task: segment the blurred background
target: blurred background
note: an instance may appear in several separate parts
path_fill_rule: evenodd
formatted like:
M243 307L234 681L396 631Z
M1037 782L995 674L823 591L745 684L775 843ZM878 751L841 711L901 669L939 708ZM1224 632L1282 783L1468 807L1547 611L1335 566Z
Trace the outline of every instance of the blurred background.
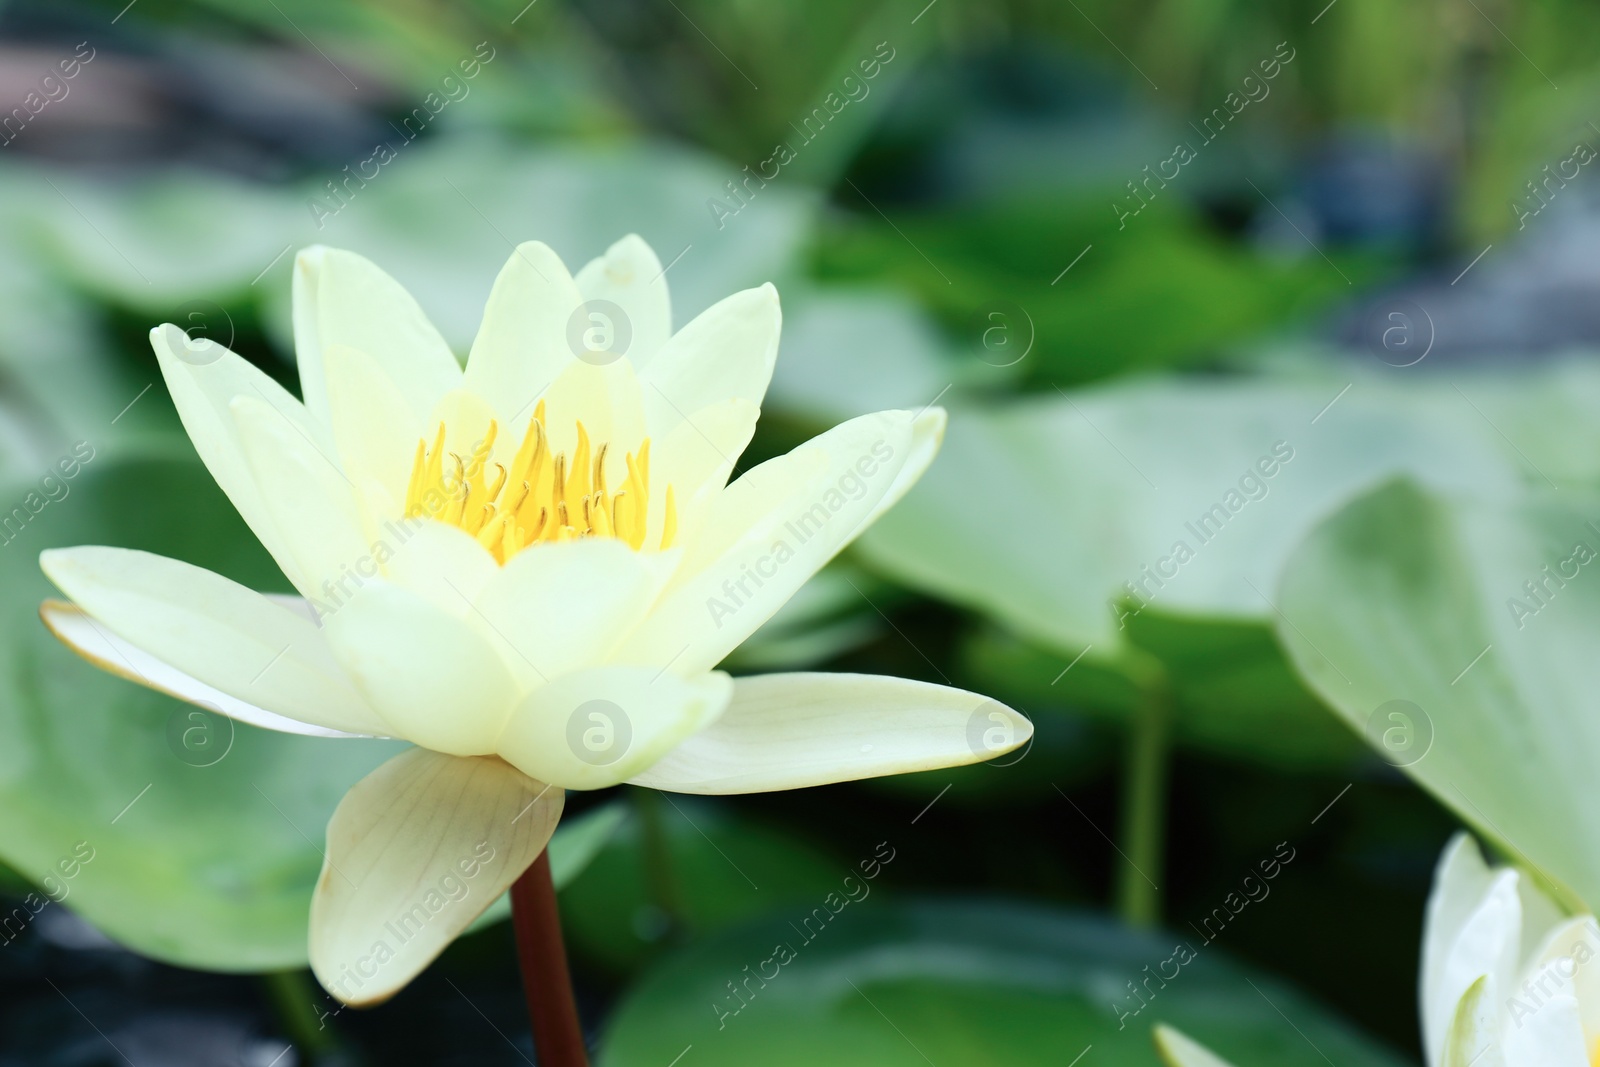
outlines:
M507 923L488 921L385 1007L340 1011L304 971L305 913L325 820L345 788L393 750L383 742L319 743L230 725L81 665L38 626L39 550L84 542L142 547L218 569L260 588L288 588L196 460L164 389L145 334L166 320L228 345L295 389L288 292L293 250L319 242L365 253L408 286L459 353L467 350L492 279L516 241L544 239L574 268L634 231L662 256L679 325L730 291L774 280L786 314L777 375L744 469L849 416L886 407L950 407L950 440L924 485L735 655L731 670L828 669L900 674L979 690L1029 714L1038 733L1027 756L962 770L792 793L710 800L622 790L571 796L556 865L582 1012L606 1064L1157 1064L1150 1024L1174 1022L1244 1066L1417 1062L1416 967L1424 898L1453 818L1335 720L1293 673L1274 638L1276 569L1317 518L1396 471L1442 486L1600 480L1600 436L1585 417L1600 389L1587 349L1600 335L1600 205L1591 173L1600 142L1600 10L1569 0L1127 0L754 3L750 0L404 0L82 0L0 3L0 574L0 1065L513 1064L533 1061ZM771 985L738 984L862 862L882 870ZM44 881L84 841L95 858ZM1226 528L1191 525L1221 501Z

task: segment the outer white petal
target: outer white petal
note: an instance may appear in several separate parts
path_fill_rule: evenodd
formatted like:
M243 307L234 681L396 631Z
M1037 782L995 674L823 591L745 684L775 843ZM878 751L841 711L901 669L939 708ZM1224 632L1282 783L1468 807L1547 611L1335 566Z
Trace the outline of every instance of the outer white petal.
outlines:
M409 591L374 579L325 619L324 627L332 650L380 718L400 737L439 752L461 756L490 754L519 691L502 661L474 626Z
M295 341L303 397L316 422L327 426L330 421L324 354L331 345L349 345L374 357L413 411L427 412L444 392L459 385L462 373L449 347L408 292L388 274L359 254L315 245L298 253L293 278L293 312Z
M760 406L770 382L781 331L781 312L777 290L770 284L732 295L712 306L671 337L639 372L651 435L661 436L692 413L713 404L736 398Z
M256 536L296 588L305 588L304 579L262 497L248 462L229 406L237 396L254 396L266 402L311 439L321 432L300 402L259 369L229 350L204 338L191 339L175 325L166 324L150 331L151 344L181 421L205 466Z
M1501 1040L1500 1024L1501 1007L1497 1002L1498 990L1492 976L1484 975L1471 985L1459 1002L1454 1017L1445 1033L1442 1056L1432 1067L1504 1067L1507 1056Z
M532 780L495 758L459 758L414 748L391 759L354 786L339 805L328 826L326 860L311 902L309 946L312 969L326 989L349 1005L368 1006L385 1001L417 975L511 885L542 852L558 822L564 799L562 791Z
M469 357L465 377L466 388L492 402L503 421L509 425L524 421L534 401L577 356L567 336L581 301L578 289L560 258L542 242L527 242L517 247L497 277Z
M863 523L863 528L871 525L886 511L897 503L921 478L933 461L942 445L948 419L946 411L938 407L929 407L918 413L912 421L912 438L905 461L896 474L894 480Z
M282 729L273 719L281 715L335 732L378 734L387 732L342 671L316 625L302 615L224 577L186 563L139 551L94 546L46 551L40 558L44 571L87 615L66 604L44 608L45 622L69 645L120 674L193 702L215 704L218 710L251 723ZM275 714L263 720L258 708Z
M610 331L610 351L630 359L636 367L644 365L672 335L669 291L660 261L647 243L637 235L631 234L613 244L604 255L591 261L578 272L574 281L592 317L591 323L598 331ZM622 311L622 323L605 321L609 310L596 302L610 302ZM625 348L620 343L624 328L628 334Z
M279 732L332 738L378 736L373 733L351 733L310 724L278 714L227 694L184 673L112 633L77 606L61 600L46 600L41 604L40 615L45 625L57 638L95 666L125 679L251 725Z
M714 666L783 605L797 589L866 527L886 493L899 488L907 462L925 463L929 452L919 441L919 433L933 433L936 425L914 419L910 412L890 411L856 418L745 474L717 497L698 537L688 545L678 576L649 617L623 646L620 655L628 662L665 662L682 652L672 668L688 675Z
M598 538L531 546L512 558L488 580L473 612L485 637L495 646L524 689L532 689L562 675L598 664L646 614L671 574L679 554L638 553L618 540Z
M1482 899L1463 924L1445 953L1434 984L1424 992L1423 1017L1441 1020L1447 1028L1455 1018L1461 1001L1475 982L1485 974L1492 978L1494 989L1507 990L1515 987L1517 980L1517 963L1520 957L1521 907L1517 892L1518 872L1505 868L1496 873ZM1430 1058L1436 1060L1442 1053L1442 1032L1441 1047L1427 1046Z
M580 671L561 677L529 694L513 716L500 742L498 753L521 770L566 788L597 789L626 781L692 733L705 727L724 711L733 692L732 680L718 671L684 679L654 667L609 667Z
M1502 1028L1502 1045L1507 1063L1522 1067L1590 1067L1591 1063L1576 1000L1570 995L1560 994L1543 1001L1520 1019L1520 1025L1509 1025Z
M1232 1067L1228 1063L1182 1033L1167 1025L1157 1023L1153 1029L1153 1037L1158 1050L1168 1067Z
M300 577L295 586L308 597L324 595L323 582L338 580L346 570L354 568L370 551L355 486L327 452L275 409L254 396L239 396L230 405L246 457L262 494L263 506L271 518Z
M1446 1030L1453 1022L1456 1002L1438 1003L1446 962L1462 929L1482 903L1494 882L1494 873L1484 861L1476 843L1469 833L1456 834L1446 846L1436 866L1433 887L1426 906L1419 988L1422 1027L1427 1063L1436 1065L1440 1062Z
M1032 735L1032 726L1024 717L989 698L949 687L885 676L796 673L736 679L732 703L717 722L693 736L632 780L633 784L678 792L716 794L775 791L970 764L991 759L1024 745Z

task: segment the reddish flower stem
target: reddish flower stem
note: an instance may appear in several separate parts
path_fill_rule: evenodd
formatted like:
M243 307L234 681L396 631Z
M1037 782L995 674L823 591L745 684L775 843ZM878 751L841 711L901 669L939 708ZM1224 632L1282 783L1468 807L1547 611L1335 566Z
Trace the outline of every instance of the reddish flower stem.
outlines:
M588 1067L585 1041L577 1013L560 925L557 901L546 851L511 887L512 916L520 966L539 1067Z

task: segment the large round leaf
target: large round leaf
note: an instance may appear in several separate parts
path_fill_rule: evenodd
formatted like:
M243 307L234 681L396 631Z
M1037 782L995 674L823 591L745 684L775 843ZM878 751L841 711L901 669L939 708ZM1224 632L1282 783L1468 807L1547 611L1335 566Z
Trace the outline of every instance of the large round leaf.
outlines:
M1028 401L995 411L955 410L941 456L914 490L866 534L860 544L871 562L918 587L978 608L1070 656L1115 660L1125 649L1127 636L1112 602L1133 595L1159 613L1266 623L1273 613L1266 597L1289 550L1324 514L1348 496L1394 473L1411 473L1444 487L1511 488L1524 480L1519 459L1466 403L1419 405L1413 393L1362 378L1339 396L1349 377L1304 382L1240 381L1139 382Z
M1299 671L1340 716L1463 818L1521 860L1565 885L1591 907L1600 906L1600 717L1596 714L1600 677L1600 563L1600 497L1588 492L1536 493L1516 504L1448 500L1402 480L1382 487L1347 506L1315 530L1292 556L1282 578L1280 638Z
M1283 984L1243 968L1194 936L1137 934L1100 919L1014 901L878 903L871 883L857 880L804 908L748 925L671 957L650 973L619 1005L603 1043L601 1067L661 1067L692 1048L693 1063L706 1067L759 1063L775 1067L922 1067L931 1062L943 1067L1063 1067L1092 1046L1084 1062L1119 1067L1158 1067L1151 1026L1166 1021L1227 1052L1238 1067L1389 1067L1402 1062ZM1180 942L1192 953L1183 965L1173 959ZM862 899L844 904L846 891Z
M36 210L26 221L39 243L73 282L103 299L157 319L182 319L226 343L237 324L231 316L258 299L265 305L266 325L290 353L290 270L295 250L315 244L346 248L368 256L406 285L455 349L465 354L473 339L495 276L518 242L540 240L550 244L574 271L630 231L643 235L663 261L678 326L726 294L789 276L818 199L802 186L767 188L731 219L720 220L706 207L738 170L711 157L661 145L637 144L608 149L517 149L483 138L452 137L411 144L398 134L389 140L396 154L366 179L336 171L300 185L271 187L186 170L120 186L56 174L54 188L30 177L23 187Z

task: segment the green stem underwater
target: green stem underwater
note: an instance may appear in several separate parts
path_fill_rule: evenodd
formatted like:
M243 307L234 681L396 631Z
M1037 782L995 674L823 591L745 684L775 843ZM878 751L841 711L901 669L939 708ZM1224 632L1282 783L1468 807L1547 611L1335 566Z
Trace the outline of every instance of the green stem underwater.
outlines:
M1154 671L1140 685L1140 700L1132 718L1123 782L1120 836L1124 848L1116 892L1118 913L1128 925L1138 928L1152 928L1160 923L1160 881L1164 875L1166 806L1170 750L1170 694L1164 672Z
M559 911L546 850L513 885L510 893L516 944L539 1067L587 1067L587 1052L574 997L560 925Z
M314 1063L339 1051L342 1043L330 1024L331 1017L344 1009L321 990L306 970L265 972L261 977L279 1023L294 1046Z
M662 801L658 793L647 788L635 787L629 790L639 825L641 853L646 881L652 904L660 911L664 925L656 944L670 944L682 939L687 932L686 916L674 871L668 836L661 810Z

